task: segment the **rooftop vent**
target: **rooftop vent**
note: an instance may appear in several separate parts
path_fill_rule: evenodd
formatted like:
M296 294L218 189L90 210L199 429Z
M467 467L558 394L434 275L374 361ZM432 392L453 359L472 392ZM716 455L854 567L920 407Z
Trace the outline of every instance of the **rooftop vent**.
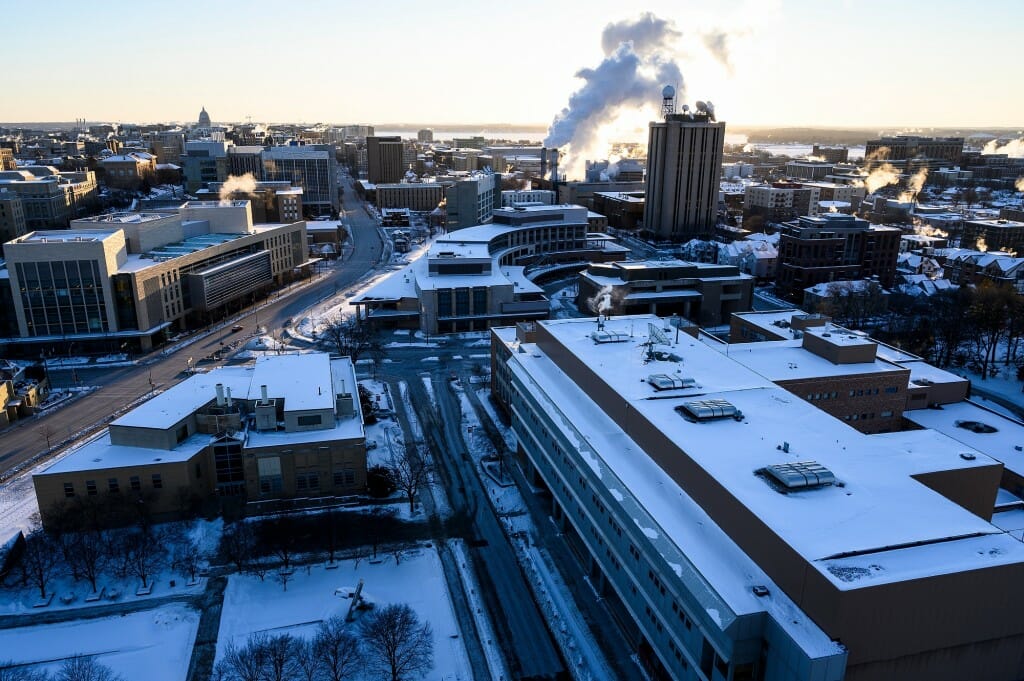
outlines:
M766 467L758 471L781 487L780 491L785 492L816 488L836 484L836 478L831 471L815 461L806 461L772 465Z
M695 379L687 377L676 377L665 374L652 374L647 377L647 383L651 385L654 389L660 391L687 388L693 388L696 384Z
M602 330L590 333L590 336L594 342L600 344L625 342L629 340L629 336L627 334Z
M693 422L703 422L727 418L732 418L738 421L743 419L742 412L726 400L718 399L688 401L675 408L686 420Z
M955 420L955 426L979 434L988 434L998 432L997 428L986 423L977 421L967 420Z

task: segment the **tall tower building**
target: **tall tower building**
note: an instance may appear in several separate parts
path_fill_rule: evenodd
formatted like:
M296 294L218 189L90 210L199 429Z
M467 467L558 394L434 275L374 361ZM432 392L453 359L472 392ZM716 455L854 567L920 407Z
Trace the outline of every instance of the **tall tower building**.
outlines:
M401 138L397 136L368 136L366 140L367 146L367 166L369 182L375 184L400 182L405 173L406 167L403 161L404 148Z
M665 121L650 123L644 218L644 228L656 238L682 242L695 238L711 238L715 227L726 123L716 121L711 103L697 102L697 111L691 111L684 105L682 113L675 113L675 90L669 86L663 92Z

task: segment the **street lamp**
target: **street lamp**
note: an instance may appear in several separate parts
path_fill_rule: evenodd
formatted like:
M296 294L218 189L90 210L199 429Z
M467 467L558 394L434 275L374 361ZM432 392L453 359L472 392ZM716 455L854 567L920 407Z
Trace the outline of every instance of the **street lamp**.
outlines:
M192 357L188 357L186 362L187 366L186 370L187 374L192 375L193 370L192 367L193 359Z

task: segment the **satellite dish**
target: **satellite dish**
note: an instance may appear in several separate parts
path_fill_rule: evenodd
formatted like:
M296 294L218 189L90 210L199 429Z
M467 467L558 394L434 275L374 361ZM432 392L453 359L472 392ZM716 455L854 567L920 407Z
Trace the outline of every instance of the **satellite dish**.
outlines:
M684 112L688 112L690 107L686 104L684 104L682 105L682 109Z
M668 99L675 97L675 91L674 87L670 85L666 85L663 89L662 94L663 98Z
M652 344L671 345L671 343L666 335L662 330L652 323L648 323L649 339Z
M708 108L706 103L702 101L697 101L696 104L696 109L700 112L705 112L709 109Z

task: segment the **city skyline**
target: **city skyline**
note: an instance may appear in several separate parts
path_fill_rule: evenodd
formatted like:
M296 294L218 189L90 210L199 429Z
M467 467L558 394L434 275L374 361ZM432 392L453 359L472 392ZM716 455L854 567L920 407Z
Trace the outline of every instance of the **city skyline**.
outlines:
M42 45L46 50L8 73L11 96L0 102L0 120L7 122L86 120L124 122L192 121L202 106L218 121L400 123L549 125L582 83L574 74L601 61L602 31L611 23L634 19L642 13L608 1L550 6L528 0L512 13L474 4L449 7L443 17L429 6L398 1L385 3L375 15L348 1L327 7L300 1L283 17L276 6L262 2L209 6L188 1L173 17L159 7L113 3L108 13L58 12L31 4L9 7L10 26L47 24L46 41L29 31L12 32L1 51L9 63ZM700 6L653 0L641 9L671 23L673 39L668 48L685 81L686 101L714 99L722 119L740 126L901 127L1016 127L1024 95L997 83L1015 81L1013 28L1024 18L1024 8L1009 2L990 2L974 23L953 20L961 6L948 3L885 5L880 2L818 4L794 0L765 3L743 2L713 13ZM649 106L630 111L621 127L637 129L653 117ZM231 28L261 17L273 28L266 32L236 32ZM279 82L283 96L257 98L252 89Z

